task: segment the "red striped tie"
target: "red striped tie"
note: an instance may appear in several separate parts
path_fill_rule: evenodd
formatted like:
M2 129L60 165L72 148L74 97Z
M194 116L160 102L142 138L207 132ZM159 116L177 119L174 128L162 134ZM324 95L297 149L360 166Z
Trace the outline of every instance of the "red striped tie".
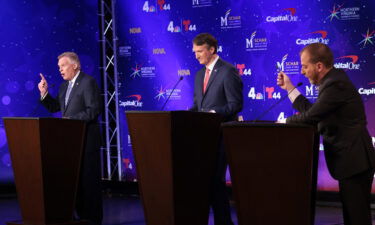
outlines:
M207 68L206 68L204 80L203 89L203 93L205 93L207 86L210 76L210 70Z

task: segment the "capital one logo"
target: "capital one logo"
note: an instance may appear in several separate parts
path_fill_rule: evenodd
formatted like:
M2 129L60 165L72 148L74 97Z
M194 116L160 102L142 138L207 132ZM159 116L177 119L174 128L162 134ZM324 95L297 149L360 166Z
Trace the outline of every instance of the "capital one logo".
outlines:
M296 40L296 44L299 45L306 45L314 43L319 43L328 44L329 40L330 39L326 39L328 32L323 30L319 30L314 32L308 33L308 35L311 34L320 34L320 37L313 38L303 39L300 38Z
M266 18L266 22L274 22L272 23L281 22L293 22L297 21L298 17L294 15L296 14L296 8L284 8L286 9L282 9L282 11L289 11L290 13L290 14L275 16L267 16Z
M246 48L253 48L254 47L253 42L254 38L256 35L256 31L254 31L251 36L250 39L246 39Z
M231 11L231 9L228 9L230 10L226 10L228 11L226 12L224 17L221 17L221 26L228 26L228 17Z
M288 54L284 55L281 61L282 62L277 62L277 67L279 71L284 71L284 68L285 62L288 56Z
M130 95L125 98L129 98L131 100L124 101L120 101L120 104L119 105L123 107L128 107L126 106L135 107L141 107L143 106L143 102L141 102L142 96L137 94L133 95Z
M342 61L347 61L346 59L352 60L348 62L339 62L334 64L334 67L340 69L355 70L359 70L360 68L360 64L357 64L357 62L359 58L357 55L350 55L346 56L343 56L336 59L342 59Z

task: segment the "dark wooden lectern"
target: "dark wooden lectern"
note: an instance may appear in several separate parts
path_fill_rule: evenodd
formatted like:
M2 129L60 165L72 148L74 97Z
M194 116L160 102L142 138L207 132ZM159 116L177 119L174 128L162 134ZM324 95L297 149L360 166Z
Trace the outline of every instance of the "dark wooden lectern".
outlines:
M15 224L40 225L57 224L82 224L83 222L73 221L73 212L75 199L75 195L79 176L79 169L83 146L84 146L85 126L83 121L52 118L3 118L5 126L14 174L19 204L21 209L22 221L16 222L9 222L8 225Z
M237 210L239 225L314 225L314 214L318 149L318 138L313 127L281 124L261 124L233 122L223 124L223 137L231 174L233 191Z
M212 177L214 173L216 156L219 142L221 117L216 114L184 111L160 112L145 112L127 111L126 114L136 163L140 189L147 225L207 225L209 210L209 194Z

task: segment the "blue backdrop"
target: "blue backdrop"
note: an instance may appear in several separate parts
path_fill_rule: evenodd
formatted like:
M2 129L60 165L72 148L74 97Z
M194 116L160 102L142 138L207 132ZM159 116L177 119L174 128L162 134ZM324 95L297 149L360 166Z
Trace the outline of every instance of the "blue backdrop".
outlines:
M335 57L335 67L345 69L363 97L369 122L370 133L375 137L375 82L374 69L375 61L374 46L375 36L374 17L375 5L374 1L299 1L295 0L283 1L272 0L268 1L243 0L239 1L221 0L192 0L188 1L156 0L137 0L133 1L117 1L117 29L119 41L120 101L121 131L123 143L124 176L126 180L136 180L135 167L131 148L131 144L126 125L125 110L160 110L171 90L181 75L185 77L173 94L164 110L186 110L192 105L194 75L201 67L193 54L191 41L197 33L206 32L212 33L219 40L219 56L235 65L238 69L244 83L244 108L241 114L245 120L253 120L285 94L276 84L276 67L282 67L295 83L304 82L299 90L314 102L317 96L317 91L300 73L299 51L309 43L320 42L328 44L333 50ZM329 176L322 151L320 155L318 186L320 190L337 190L337 183ZM267 120L282 120L294 113L288 100L274 108L261 119Z
M22 117L59 116L59 114L53 115L47 112L38 102L40 97L37 85L40 80L39 73L43 73L51 86L50 92L55 96L62 81L57 65L57 56L64 51L75 51L80 57L83 71L94 76L99 82L99 60L100 54L98 44L98 18L97 1L87 0L66 0L62 1L40 0L24 0L22 1L1 1L0 14L0 107L0 117ZM0 183L13 181L13 177L3 122L0 119Z

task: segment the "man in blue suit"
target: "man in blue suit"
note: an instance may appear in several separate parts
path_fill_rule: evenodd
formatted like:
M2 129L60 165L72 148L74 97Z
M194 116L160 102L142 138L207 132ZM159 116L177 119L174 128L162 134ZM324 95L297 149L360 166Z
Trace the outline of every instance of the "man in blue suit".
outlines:
M102 200L100 184L100 130L97 121L98 116L101 110L100 97L99 89L94 78L82 72L79 58L74 52L66 52L58 56L58 65L62 78L66 81L61 84L57 98L53 98L48 92L48 84L44 76L40 73L41 79L38 86L41 96L41 103L51 112L55 112L62 111L62 118L82 120L86 122L86 141L81 166L81 170L76 201L76 213L79 219L89 220L90 224L100 225L102 222Z
M220 58L217 53L218 43L216 39L211 34L205 33L201 33L194 38L193 43L193 50L197 59L204 67L198 71L195 77L194 102L191 110L194 111L218 113L223 116L224 121L232 121L237 120L237 113L242 110L243 100L242 90L243 86L242 81L237 70L234 66ZM223 149L221 144L216 165L216 173L213 180L213 188L210 198L212 209L213 209L215 225L229 225L233 224L231 218L228 195L227 196L225 181L225 174L227 165Z

